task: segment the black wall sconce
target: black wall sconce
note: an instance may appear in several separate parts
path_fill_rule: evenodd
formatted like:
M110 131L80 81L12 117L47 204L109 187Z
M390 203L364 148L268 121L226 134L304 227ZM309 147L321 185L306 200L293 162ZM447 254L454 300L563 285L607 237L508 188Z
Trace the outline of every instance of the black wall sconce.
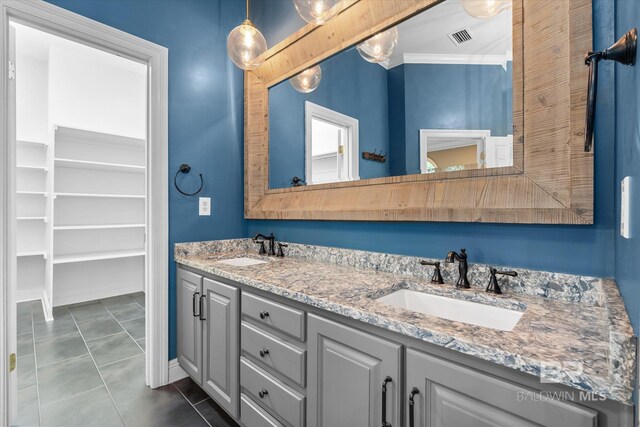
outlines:
M187 174L191 171L191 167L187 164L182 164L174 177L174 185L177 190L182 194L186 196L194 196L201 192L203 188L204 183L202 173L199 174L200 180L201 181L200 186L196 192L190 193L185 192L179 188L177 182L177 178L180 173Z
M585 143L584 148L585 152L591 151L593 140L593 135L596 103L597 81L597 76L598 62L601 60L612 60L620 63L624 65L635 65L637 46L637 29L633 28L620 38L616 43L606 50L598 52L588 52L585 57L585 63L589 68L589 76L587 100L586 125L585 134Z

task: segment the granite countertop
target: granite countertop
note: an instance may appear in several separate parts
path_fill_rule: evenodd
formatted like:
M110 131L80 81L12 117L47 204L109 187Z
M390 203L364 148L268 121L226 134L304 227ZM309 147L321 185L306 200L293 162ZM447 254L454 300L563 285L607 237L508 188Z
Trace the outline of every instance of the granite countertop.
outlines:
M286 250L291 256L283 258L260 256L248 239L177 244L175 248L175 261L181 264L309 305L537 376L546 381L556 382L609 399L631 405L636 355L633 331L616 285L612 280L529 271L522 272L514 283L502 281L503 295L485 294L486 277L480 278L488 266L474 266L468 275L474 286L469 290L458 290L451 283L452 271L450 266L443 269L446 285L433 285L426 277L432 268L416 267L418 258L314 246L290 244ZM512 331L502 331L439 318L377 302L376 298L404 288L523 311L523 315ZM268 261L264 264L240 267L225 264L218 261L239 257L248 257Z

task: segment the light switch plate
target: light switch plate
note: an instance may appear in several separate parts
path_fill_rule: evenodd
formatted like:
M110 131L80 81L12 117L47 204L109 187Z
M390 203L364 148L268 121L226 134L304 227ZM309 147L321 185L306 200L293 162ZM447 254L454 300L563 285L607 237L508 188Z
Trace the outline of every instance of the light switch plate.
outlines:
M210 216L211 214L211 198L209 197L200 197L199 200L199 215L202 216Z
M630 210L630 200L631 188L632 182L631 177L627 176L621 182L621 209L620 228L620 232L621 236L628 239L631 237Z

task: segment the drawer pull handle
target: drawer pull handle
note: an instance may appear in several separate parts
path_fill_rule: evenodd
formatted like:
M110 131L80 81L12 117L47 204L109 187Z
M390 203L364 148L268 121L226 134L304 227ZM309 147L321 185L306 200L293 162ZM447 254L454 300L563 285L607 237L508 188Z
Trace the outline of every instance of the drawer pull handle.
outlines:
M192 306L193 317L198 317L200 313L196 313L196 299L198 298L199 292L195 292L193 295Z
M258 392L260 398L263 399L267 394L268 396L268 391L267 389L263 389L259 391L259 394Z
M269 355L269 349L261 349L259 352L260 356L263 358L267 355Z
M260 318L264 320L265 318L269 317L269 312L265 310L265 311L260 312Z
M386 399L387 389L387 383L392 382L392 378L390 376L386 376L383 381L382 386L382 427L392 427L391 423L386 422L387 397Z
M417 394L419 394L419 390L415 387L413 387L410 393L409 400L409 427L414 427L414 403L415 405L414 396Z

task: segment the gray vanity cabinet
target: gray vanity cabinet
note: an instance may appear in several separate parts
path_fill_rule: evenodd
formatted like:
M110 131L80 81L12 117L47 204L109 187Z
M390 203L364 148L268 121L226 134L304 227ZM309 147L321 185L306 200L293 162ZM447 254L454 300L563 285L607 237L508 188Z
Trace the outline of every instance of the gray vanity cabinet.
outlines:
M239 299L240 293L239 289L207 278L203 278L202 293L206 302L202 306L203 314L202 331L203 341L202 388L235 418L239 418Z
M179 268L177 275L177 287L178 361L180 366L222 407L235 418L239 418L239 304L240 292L238 288L207 278Z
M402 354L400 345L309 313L308 318L308 406L307 427L334 427L338 426L361 427L378 427L383 425L383 412L386 421L392 426L400 426L401 358ZM386 392L383 392L383 383L388 376L390 381L386 382Z
M543 399L533 391L516 384L463 367L409 348L406 353L405 412L405 427L448 427L452 426L481 427L497 426L512 427L554 426L573 427L597 426L597 413L589 409L557 400ZM413 405L409 404L413 398Z
M202 276L193 273L179 268L177 274L177 357L179 365L200 385L202 376L201 370L202 364L202 322L199 316L200 297L202 293Z

